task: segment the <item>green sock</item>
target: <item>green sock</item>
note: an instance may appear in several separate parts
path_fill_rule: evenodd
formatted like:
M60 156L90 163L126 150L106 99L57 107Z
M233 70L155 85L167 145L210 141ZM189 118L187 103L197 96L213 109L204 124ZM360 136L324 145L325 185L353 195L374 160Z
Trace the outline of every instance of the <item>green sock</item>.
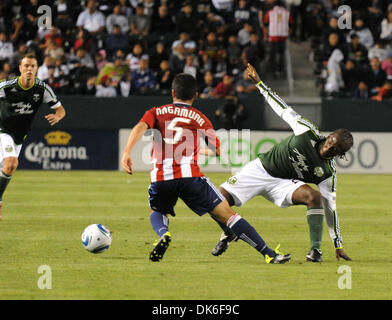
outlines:
M12 176L9 176L5 174L1 171L0 174L0 201L2 201L2 197L6 188L8 185L10 181Z
M316 248L320 250L321 247L323 228L324 211L323 208L309 208L307 212L307 220L309 225L310 239L311 250Z

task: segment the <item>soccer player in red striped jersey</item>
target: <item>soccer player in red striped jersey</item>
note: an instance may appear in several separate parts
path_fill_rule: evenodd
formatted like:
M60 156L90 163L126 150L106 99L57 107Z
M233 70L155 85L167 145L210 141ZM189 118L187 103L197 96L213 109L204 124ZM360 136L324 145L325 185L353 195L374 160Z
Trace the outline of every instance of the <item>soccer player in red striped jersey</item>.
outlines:
M272 250L267 245L254 228L244 219L233 211L224 197L220 192L203 174L198 166L197 159L200 148L200 138L205 139L207 145L206 154L220 154L220 143L208 118L192 106L197 96L197 82L193 76L182 73L175 76L172 85L172 91L173 103L149 109L131 132L121 160L122 167L127 173L132 174L132 162L130 154L134 146L148 129L152 129L154 139L153 143L152 158L151 182L149 190L150 221L154 230L160 238L151 252L149 257L151 261L161 261L171 241L172 237L169 231L169 222L168 215L175 216L174 207L179 197L193 211L201 216L208 212L217 222L226 226L239 238L251 245L265 257L267 263L281 264L290 260L290 254L284 255L276 249Z

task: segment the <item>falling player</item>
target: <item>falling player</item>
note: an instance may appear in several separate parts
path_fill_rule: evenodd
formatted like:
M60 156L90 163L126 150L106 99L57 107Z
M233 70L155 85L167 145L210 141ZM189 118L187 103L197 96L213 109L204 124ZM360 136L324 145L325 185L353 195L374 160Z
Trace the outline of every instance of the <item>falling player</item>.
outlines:
M151 181L149 189L150 221L154 230L160 238L150 254L150 261L160 261L169 245L172 238L168 228L169 222L168 215L175 215L174 207L179 197L183 200L188 207L200 216L208 212L218 221L226 226L237 236L252 246L264 256L267 263L281 264L290 260L290 254L283 255L277 249L271 250L253 227L244 219L233 211L217 188L202 174L197 162L200 138L204 138L209 148L205 150L220 155L220 143L208 118L192 106L197 96L197 83L194 77L188 74L177 74L172 83L172 92L173 104L150 108L131 132L121 160L122 167L127 173L132 174L132 162L130 154L134 146L148 129L152 129L154 137L152 155L153 168L150 175Z
M336 166L334 157L343 157L353 144L353 138L350 132L345 129L338 129L327 137L323 137L312 123L300 116L275 93L262 82L254 67L249 64L247 69L249 77L255 84L270 106L281 118L289 124L294 133L275 146L269 151L263 154L243 167L239 173L229 179L220 186L220 190L228 201L230 205L241 206L257 195L261 195L281 207L287 207L293 205L307 205L307 218L310 234L310 250L306 257L307 261L318 262L322 261L321 245L323 228L323 219L325 215L329 233L334 244L336 259L351 260L343 250L336 205ZM223 225L220 224L224 232L211 253L216 256L222 254L227 248L229 243L235 239L235 235ZM318 192L305 183L312 183L318 186Z
M2 197L9 182L18 165L18 157L24 140L30 128L35 115L40 106L44 103L56 111L45 116L51 126L59 122L65 115L65 110L50 87L42 81L36 78L38 67L36 57L32 54L28 54L21 59L19 66L20 76L14 78L3 80L0 84L0 162L2 169L0 173L0 219L2 208Z

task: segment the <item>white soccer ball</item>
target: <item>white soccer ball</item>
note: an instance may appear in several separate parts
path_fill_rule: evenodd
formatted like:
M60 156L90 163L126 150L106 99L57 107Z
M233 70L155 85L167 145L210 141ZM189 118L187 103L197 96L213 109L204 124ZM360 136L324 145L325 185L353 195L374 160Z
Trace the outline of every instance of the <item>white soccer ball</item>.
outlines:
M101 224L92 224L85 228L82 234L81 238L82 244L87 251L97 254L107 250L111 244L112 236L110 230Z

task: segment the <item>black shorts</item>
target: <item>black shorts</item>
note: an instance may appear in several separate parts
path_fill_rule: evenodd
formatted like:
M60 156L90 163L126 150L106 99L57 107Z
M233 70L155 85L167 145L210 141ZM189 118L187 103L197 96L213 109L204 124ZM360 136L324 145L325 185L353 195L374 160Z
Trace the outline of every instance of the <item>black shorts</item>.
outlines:
M208 212L210 212L225 199L218 189L205 177L195 177L193 178L183 178L164 181L153 182L149 187L149 204L151 209L162 214L170 214L175 217L174 207L179 197L189 208L200 216Z

